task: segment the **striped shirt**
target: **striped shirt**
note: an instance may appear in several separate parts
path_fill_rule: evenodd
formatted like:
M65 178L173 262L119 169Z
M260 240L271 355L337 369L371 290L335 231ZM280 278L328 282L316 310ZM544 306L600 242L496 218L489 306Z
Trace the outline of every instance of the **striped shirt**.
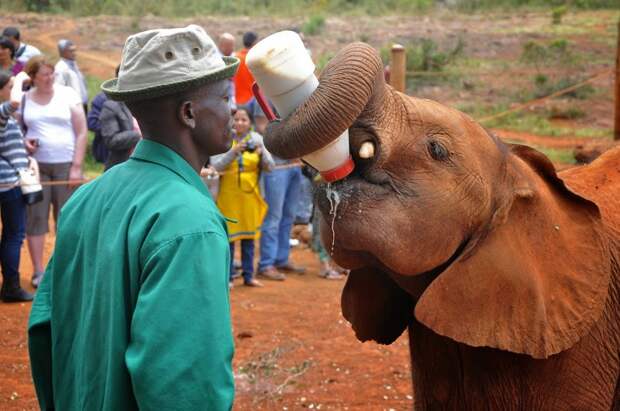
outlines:
M0 185L11 184L17 183L18 179L17 169L28 168L28 162L27 155L21 130L18 124L12 115L16 110L9 102L0 103ZM12 188L0 187L0 192L8 191Z

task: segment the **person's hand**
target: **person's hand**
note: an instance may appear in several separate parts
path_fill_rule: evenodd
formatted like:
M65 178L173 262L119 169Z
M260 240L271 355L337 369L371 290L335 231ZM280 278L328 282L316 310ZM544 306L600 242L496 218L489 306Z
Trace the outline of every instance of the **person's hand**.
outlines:
M254 152L259 155L263 154L262 153L262 147L259 145L257 145Z
M83 180L84 176L83 177L82 169L81 165L79 165L73 164L70 169L69 174L69 180L71 181L75 181ZM68 184L71 186L75 186L80 184L76 182L72 183Z
M29 138L24 140L25 147L29 155L30 154L31 155L35 153L38 147L38 139L34 138Z
M236 145L232 149L235 154L239 154L244 152L247 148L247 142L241 142Z
M217 170L212 166L210 165L206 167L201 169L200 176L209 179L217 178L218 174Z

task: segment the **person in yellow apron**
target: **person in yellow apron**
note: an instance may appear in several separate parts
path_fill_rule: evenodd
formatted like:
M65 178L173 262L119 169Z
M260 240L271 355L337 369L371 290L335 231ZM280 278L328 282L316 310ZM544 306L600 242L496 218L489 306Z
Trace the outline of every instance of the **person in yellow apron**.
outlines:
M251 129L252 120L249 112L243 108L239 108L234 115L234 133L232 147L229 151L221 155L215 156L211 159L211 165L222 174L220 178L220 188L217 200L217 204L222 213L227 219L230 247L231 260L230 265L230 284L232 288L234 269L233 260L236 240L241 242L243 285L258 287L263 285L254 278L254 241L259 238L261 225L267 210L267 206L261 194L259 186L260 174L261 170L270 171L274 166L274 162L271 156L264 146L262 136Z

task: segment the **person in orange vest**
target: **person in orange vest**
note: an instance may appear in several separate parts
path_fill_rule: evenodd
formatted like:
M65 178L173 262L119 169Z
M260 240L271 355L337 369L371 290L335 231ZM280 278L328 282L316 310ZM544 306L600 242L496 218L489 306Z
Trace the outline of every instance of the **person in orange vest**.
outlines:
M258 35L253 32L246 32L243 36L243 42L244 48L234 54L240 61L239 68L233 79L235 87L235 97L237 105L245 105L253 98L252 87L254 82L254 78L244 62L249 49L258 41Z

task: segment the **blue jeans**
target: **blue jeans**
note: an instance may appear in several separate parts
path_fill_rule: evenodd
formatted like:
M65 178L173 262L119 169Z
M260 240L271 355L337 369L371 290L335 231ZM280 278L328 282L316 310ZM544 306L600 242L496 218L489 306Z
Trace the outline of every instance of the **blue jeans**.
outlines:
M241 244L242 262L242 269L244 281L250 281L253 277L253 273L254 269L253 265L255 244L253 239L244 239L240 240ZM234 261L235 242L230 242L230 280L231 282L235 270L233 261Z
M259 271L271 266L281 266L288 262L290 247L290 234L297 210L302 175L300 167L276 170L263 174L265 199L268 205L268 211L261 228Z
M23 200L20 187L17 187L7 191L0 192L0 207L2 226L2 232L0 242L0 264L2 271L2 276L5 281L10 278L19 278L19 268L21 248L25 236L26 218L26 206Z
M306 224L310 223L312 219L313 209L313 188L312 181L306 177L302 175L300 182L300 191L296 213L295 224Z

